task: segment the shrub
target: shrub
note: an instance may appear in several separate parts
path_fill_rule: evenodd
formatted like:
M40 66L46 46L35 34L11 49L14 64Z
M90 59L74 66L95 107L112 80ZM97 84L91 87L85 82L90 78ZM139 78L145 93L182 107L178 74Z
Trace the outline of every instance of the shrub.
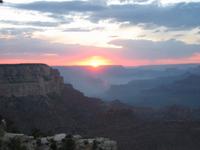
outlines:
M3 145L3 142L0 138L0 150L1 150Z
M96 140L93 141L92 150L97 150L98 146L98 144Z
M50 146L51 150L57 150L57 144L55 140L54 142L53 138L50 142Z
M60 149L58 150L75 150L75 142L72 136L70 135L69 135L65 137L66 138L62 140L62 144Z
M42 139L37 139L36 142L37 147L40 147L42 145L41 140Z
M44 136L44 132L43 134L39 129L34 128L36 129L32 129L31 134L36 140L38 138Z
M3 137L5 133L4 129L0 126L0 140L1 138L2 137Z
M7 143L8 150L27 150L27 148L23 145L22 144L20 139L18 138L11 138Z
M88 145L89 143L86 139L84 142L84 145Z

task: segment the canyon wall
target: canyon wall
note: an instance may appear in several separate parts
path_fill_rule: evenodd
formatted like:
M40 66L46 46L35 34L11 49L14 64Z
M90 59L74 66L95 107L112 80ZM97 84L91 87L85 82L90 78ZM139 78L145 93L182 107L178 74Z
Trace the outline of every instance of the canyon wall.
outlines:
M15 96L18 97L36 95L40 95L44 96L48 94L49 93L57 93L59 94L63 87L63 78L62 78L57 70L50 67L44 64L17 64L15 65L0 65L0 96L7 97Z

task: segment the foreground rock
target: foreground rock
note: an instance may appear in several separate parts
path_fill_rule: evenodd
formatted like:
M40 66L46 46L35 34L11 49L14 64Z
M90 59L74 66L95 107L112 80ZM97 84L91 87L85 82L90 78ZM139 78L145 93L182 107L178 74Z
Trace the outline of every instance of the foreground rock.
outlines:
M0 149L6 150L10 150L13 148L11 147L18 148L21 150L67 150L65 149L74 150L117 150L117 143L107 138L89 138L91 139L83 138L78 135L74 135L74 136L63 134L59 134L52 136L45 137L35 138L32 136L28 136L23 134L5 133L3 137L0 137L0 143L1 141Z

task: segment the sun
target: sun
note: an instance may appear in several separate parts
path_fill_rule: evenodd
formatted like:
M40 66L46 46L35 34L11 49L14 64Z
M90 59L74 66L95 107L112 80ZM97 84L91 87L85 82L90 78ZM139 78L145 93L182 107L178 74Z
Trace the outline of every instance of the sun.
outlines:
M103 65L110 65L111 63L109 60L101 56L92 56L90 57L85 59L78 64L82 65L86 65L91 66L95 68L96 68Z
M102 65L106 65L107 64L105 60L98 56L93 56L89 61L89 65L93 67L98 67Z
M98 67L102 64L98 61L94 60L95 61L92 61L90 65L94 67Z

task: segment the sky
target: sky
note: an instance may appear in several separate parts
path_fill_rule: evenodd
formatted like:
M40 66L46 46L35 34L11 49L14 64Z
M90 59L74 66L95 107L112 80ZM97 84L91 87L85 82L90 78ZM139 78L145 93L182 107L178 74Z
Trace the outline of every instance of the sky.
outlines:
M116 65L133 66L163 64L171 64L200 63L200 0L4 0L4 4L0 4L0 63L45 63L51 65L90 65L94 66L103 65Z

